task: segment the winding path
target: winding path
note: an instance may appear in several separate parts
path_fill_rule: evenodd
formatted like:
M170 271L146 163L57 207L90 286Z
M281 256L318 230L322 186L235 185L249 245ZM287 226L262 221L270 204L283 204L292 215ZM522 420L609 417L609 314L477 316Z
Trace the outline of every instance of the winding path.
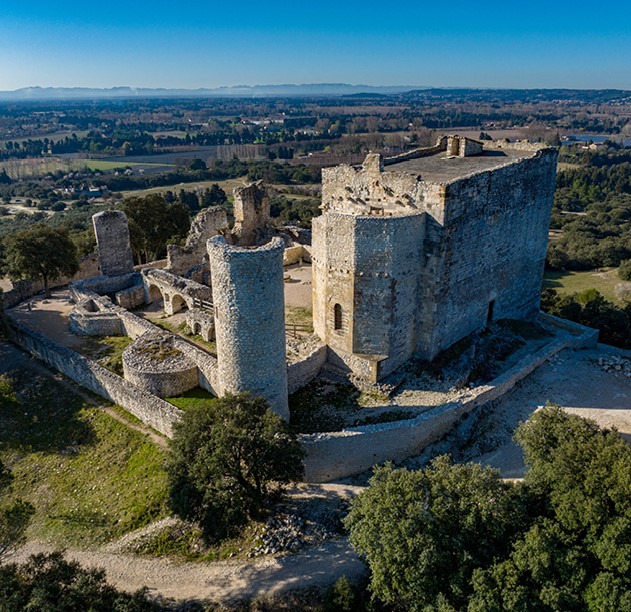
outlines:
M108 581L126 591L134 591L146 586L152 596L160 596L180 601L229 602L301 588L327 586L341 576L346 576L350 579L358 578L365 572L365 567L351 548L346 538L340 538L289 556L277 558L267 558L247 563L240 561L220 561L209 563L178 562L162 558L154 558L97 551L66 550L67 558L75 560L85 567L105 568ZM7 557L7 561L25 562L31 554L53 551L52 547L41 542L30 542L15 553Z

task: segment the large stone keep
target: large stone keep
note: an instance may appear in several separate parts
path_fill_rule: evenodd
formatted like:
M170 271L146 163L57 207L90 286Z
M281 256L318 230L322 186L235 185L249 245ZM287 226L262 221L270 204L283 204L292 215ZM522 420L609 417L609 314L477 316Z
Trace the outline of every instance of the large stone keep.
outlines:
M104 211L93 215L92 219L97 243L100 271L103 276L115 276L127 274L133 272L134 265L132 252L130 244L130 237L127 217L123 211Z
M414 355L429 360L456 341L485 326L491 319L525 319L538 312L554 186L557 154L554 148L524 143L482 145L461 137L442 138L435 147L421 149L387 160L371 153L361 166L343 165L322 170L322 215L313 219L313 298L314 330L329 347L329 362L374 381L389 374Z
M221 235L208 240L208 249L211 274L220 387L218 393L247 391L265 398L275 412L285 419L289 419L285 336L283 261L284 241L276 237L263 246L247 248L228 245Z

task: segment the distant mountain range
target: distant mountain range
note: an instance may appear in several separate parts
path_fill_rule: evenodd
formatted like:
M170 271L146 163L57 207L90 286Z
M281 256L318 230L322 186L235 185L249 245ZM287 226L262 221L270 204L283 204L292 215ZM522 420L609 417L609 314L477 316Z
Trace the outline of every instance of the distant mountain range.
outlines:
M360 94L396 94L426 88L417 86L383 86L353 85L341 83L324 83L316 84L255 85L251 86L244 85L214 88L186 89L115 87L111 88L55 87L30 87L9 91L0 91L0 101L91 99L134 98L214 97L256 97L279 96L340 96Z

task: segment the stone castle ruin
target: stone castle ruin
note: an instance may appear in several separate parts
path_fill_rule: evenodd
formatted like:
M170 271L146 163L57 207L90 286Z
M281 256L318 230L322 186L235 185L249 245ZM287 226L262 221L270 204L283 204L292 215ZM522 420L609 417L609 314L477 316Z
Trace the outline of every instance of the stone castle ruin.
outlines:
M281 417L289 419L288 394L302 388L324 370L373 384L382 381L414 357L431 361L442 351L496 319L530 319L538 313L556 169L557 150L540 144L477 141L457 136L441 137L434 147L411 151L390 159L370 153L360 166L340 165L322 170L322 215L313 219L311 244L300 231L272 227L268 191L260 181L235 189L235 225L229 229L224 208L214 207L199 213L184 246L169 245L166 266L133 267L126 216L117 210L94 215L101 275L71 284L71 294L76 304L71 316L71 330L80 335L129 335L134 341L122 355L126 382L156 398L174 396L198 385L216 395L245 391L264 397ZM309 350L299 355L290 350L285 321L284 265L299 260L312 261L313 336L309 340ZM130 312L133 307L161 301L167 315L184 310L190 331L216 342L216 356ZM331 436L320 449L345 454L341 445L353 442L350 435ZM341 466L314 471L318 478L353 472ZM364 450L373 462L381 456L372 449ZM160 406L162 424L169 409L164 401ZM421 442L410 441L401 454ZM456 417L442 418L441 428Z
M525 319L538 312L556 170L556 150L542 145L502 146L495 143L487 147L466 138L443 137L435 147L384 160L380 155L368 155L362 166L339 166L322 170L322 215L313 220L313 295L315 331L328 347L330 362L377 382L415 355L431 361L441 351L495 319Z

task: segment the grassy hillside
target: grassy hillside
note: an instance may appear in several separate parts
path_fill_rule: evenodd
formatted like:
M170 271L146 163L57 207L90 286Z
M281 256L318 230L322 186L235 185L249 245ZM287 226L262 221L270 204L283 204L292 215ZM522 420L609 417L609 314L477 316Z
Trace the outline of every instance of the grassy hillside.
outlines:
M109 541L166 515L166 476L162 466L165 453L142 433L135 431L107 414L101 408L91 405L69 387L35 370L22 366L0 376L0 457L15 475L13 495L29 501L35 506L36 512L28 532L28 537L49 540L58 545L88 546Z

